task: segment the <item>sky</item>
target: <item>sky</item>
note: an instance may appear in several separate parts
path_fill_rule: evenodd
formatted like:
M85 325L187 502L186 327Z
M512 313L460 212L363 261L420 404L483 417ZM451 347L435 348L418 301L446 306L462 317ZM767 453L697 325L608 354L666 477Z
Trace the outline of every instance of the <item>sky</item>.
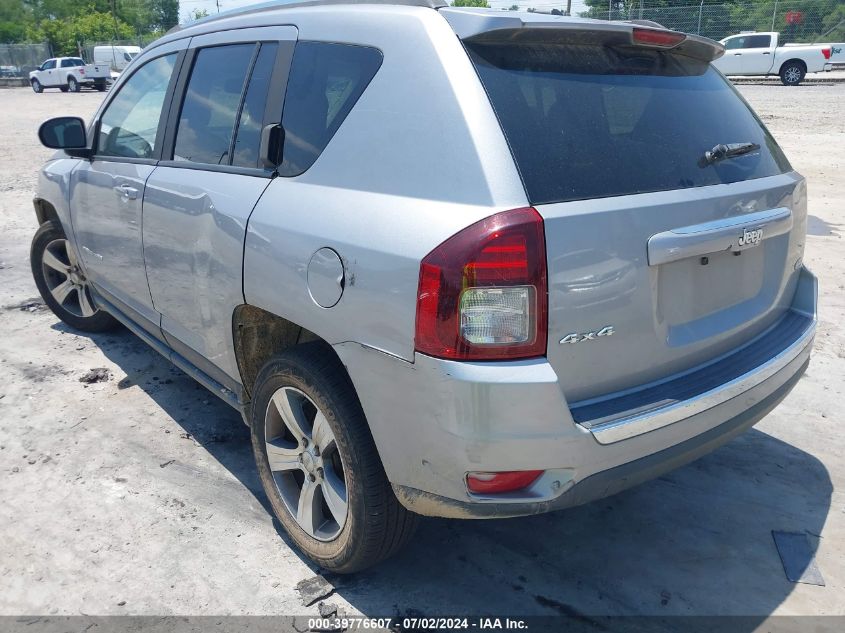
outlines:
M180 22L186 21L188 15L195 9L206 9L210 15L219 11L223 11L260 3L266 0L180 0ZM566 0L559 1L549 0L487 0L492 8L506 8L516 3L521 8L566 8ZM572 10L573 16L586 9L583 0L572 0Z

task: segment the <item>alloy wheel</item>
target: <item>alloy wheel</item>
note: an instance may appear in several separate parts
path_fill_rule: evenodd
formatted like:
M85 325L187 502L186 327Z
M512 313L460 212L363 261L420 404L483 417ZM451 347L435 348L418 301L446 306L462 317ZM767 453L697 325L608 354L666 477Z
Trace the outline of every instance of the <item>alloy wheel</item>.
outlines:
M90 288L86 278L80 268L76 256L67 239L57 239L50 242L44 250L42 256L42 268L47 287L54 300L66 311L78 317L92 317L97 311L91 299Z
M324 414L305 393L293 387L282 387L272 395L265 413L265 446L270 469L281 499L289 513L309 536L321 541L331 541L339 535L347 521L348 509L348 496L343 465L335 437Z

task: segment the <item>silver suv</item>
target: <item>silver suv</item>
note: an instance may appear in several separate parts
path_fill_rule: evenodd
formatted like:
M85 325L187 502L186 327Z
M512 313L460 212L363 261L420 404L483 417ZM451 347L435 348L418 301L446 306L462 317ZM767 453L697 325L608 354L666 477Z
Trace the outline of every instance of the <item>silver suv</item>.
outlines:
M61 150L42 168L35 205L39 226L32 247L32 270L43 298L61 320L93 333L122 324L242 413L251 430L258 470L274 511L294 542L317 564L343 573L358 570L393 554L411 537L418 515L464 518L508 517L557 510L614 493L701 456L759 421L789 392L807 366L815 330L816 280L802 264L806 225L806 186L762 123L710 62L724 52L720 44L650 24L595 21L538 14L445 7L439 0L322 0L222 14L170 33L144 50L124 72L88 126L74 117L49 120L38 132L45 145Z

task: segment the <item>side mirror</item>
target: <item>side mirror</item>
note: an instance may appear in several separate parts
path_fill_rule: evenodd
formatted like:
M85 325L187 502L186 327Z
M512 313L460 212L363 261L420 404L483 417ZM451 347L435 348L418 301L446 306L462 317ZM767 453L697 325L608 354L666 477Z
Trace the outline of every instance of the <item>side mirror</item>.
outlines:
M87 138L85 125L83 119L76 117L58 117L45 121L38 130L39 139L43 145L49 148L66 150L71 156L84 157L90 156L90 151L87 146Z
M259 151L259 159L264 167L275 169L281 164L282 158L282 151L285 136L284 129L280 124L266 125L262 130L261 135Z

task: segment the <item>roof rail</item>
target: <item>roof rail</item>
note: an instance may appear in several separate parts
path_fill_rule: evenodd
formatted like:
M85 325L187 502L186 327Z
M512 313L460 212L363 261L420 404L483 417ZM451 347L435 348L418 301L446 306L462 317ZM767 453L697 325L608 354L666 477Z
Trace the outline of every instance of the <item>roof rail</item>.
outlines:
M411 6L437 9L449 6L445 0L271 0L262 3L220 12L182 26L175 27L168 32L173 32L198 24L204 24L237 16L245 15L280 9L319 6L344 5L384 5Z

